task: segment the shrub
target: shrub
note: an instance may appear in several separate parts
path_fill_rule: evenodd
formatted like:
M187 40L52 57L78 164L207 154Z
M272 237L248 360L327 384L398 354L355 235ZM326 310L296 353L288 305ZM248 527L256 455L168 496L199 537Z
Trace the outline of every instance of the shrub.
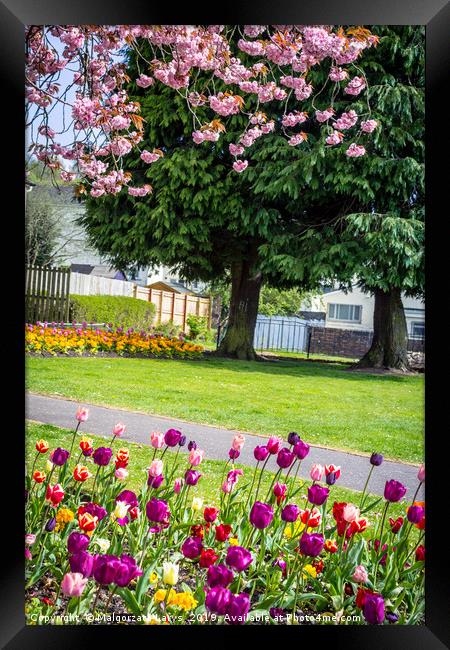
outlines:
M91 323L111 323L115 326L120 326L125 328L132 327L135 329L147 329L151 326L155 316L156 308L154 304L146 301L134 298L121 296L92 296L70 295L70 318L80 323L84 321Z
M200 338L205 339L208 335L208 321L207 317L203 316L199 316L191 314L187 317L186 321L189 328L189 338L193 340Z
M152 331L156 334L166 337L172 338L173 337L178 337L182 331L179 325L177 325L171 320L163 322L160 322L153 326Z

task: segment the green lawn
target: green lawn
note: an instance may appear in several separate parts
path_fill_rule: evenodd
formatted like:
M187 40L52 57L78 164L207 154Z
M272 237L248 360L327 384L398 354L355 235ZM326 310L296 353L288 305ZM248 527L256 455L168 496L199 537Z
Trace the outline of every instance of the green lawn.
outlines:
M43 438L49 443L51 450L59 446L70 449L73 431L49 425L27 421L26 450L27 469L29 473L36 455L35 444L36 440ZM130 460L128 468L129 476L124 487L139 493L147 478L146 469L150 464L154 452L151 447L127 441L115 441L113 448L116 452L121 447L129 448L130 453ZM192 495L203 497L205 506L218 506L220 501L220 487L222 483L225 469L225 462L205 459L198 468L203 475L196 487L192 489ZM362 493L333 485L330 489L330 508L335 500L349 502L359 505ZM273 478L273 473L265 471L261 483L260 494L262 498L266 496ZM243 469L244 473L240 480L240 485L244 485L253 478L253 468L236 463L234 467ZM393 503L390 507L390 516L404 516L405 510L405 503ZM108 445L111 440L111 436L89 436L94 440L94 446ZM383 500L367 515L372 523L378 518L383 507ZM175 453L169 450L164 457L166 472L170 471ZM46 472L45 465L48 453L39 458L35 468ZM73 470L79 455L79 448L75 446L69 465ZM187 468L187 463L180 463L178 476L182 476ZM82 458L82 462L88 465L91 472L95 473L91 466L93 462L91 459L86 460ZM86 482L87 487L92 486L93 477ZM303 504L303 497L295 500L299 505ZM179 457L187 456L186 447ZM380 498L373 494L373 501ZM76 445L82 435L78 435ZM297 478L299 486L302 481ZM226 470L231 469L228 464ZM306 484L311 484L309 479Z
M388 458L421 462L423 457L424 376L385 376L351 372L346 365L315 362L290 361L244 362L221 359L181 360L114 358L46 358L28 357L26 380L29 391L62 396L82 402L122 407L144 412L176 417L189 421L210 424L267 435L298 431L309 443L368 453L378 450Z

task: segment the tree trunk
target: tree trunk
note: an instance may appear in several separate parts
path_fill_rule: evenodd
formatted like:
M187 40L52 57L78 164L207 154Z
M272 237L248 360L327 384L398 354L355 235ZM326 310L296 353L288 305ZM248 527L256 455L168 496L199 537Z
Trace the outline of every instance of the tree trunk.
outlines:
M395 288L387 292L377 289L375 291L374 330L371 348L355 366L359 368L389 368L403 370L408 370L407 347L408 336L405 316L402 302L400 289Z
M217 351L217 355L245 360L255 360L257 356L253 346L254 334L256 323L262 279L260 272L252 272L252 261L246 261L232 264L231 272L232 282L230 304L226 333Z

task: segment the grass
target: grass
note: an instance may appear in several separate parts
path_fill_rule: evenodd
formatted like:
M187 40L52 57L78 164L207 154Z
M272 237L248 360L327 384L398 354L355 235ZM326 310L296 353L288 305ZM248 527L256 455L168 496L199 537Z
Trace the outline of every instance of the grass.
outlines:
M49 425L27 421L26 450L27 471L29 472L36 456L35 441L42 438L48 442L51 450L59 446L70 450L73 431ZM193 496L203 497L205 506L218 506L220 498L220 487L223 481L224 471L230 469L230 464L225 469L225 462L216 460L204 460L199 468L202 476L196 487L192 489ZM127 441L120 441L116 440L113 447L115 451L124 446L130 450L129 477L123 487L139 493L143 484L146 480L146 469L150 464L154 452L151 447ZM358 506L362 493L334 485L330 490L330 508L334 501L343 502L352 502ZM265 471L261 482L260 497L264 498L267 494L274 475L271 471ZM396 518L405 515L405 505L401 503L390 504L389 515ZM239 481L243 485L253 477L253 468L239 464L235 464L235 468L243 468L244 474ZM164 457L165 467L165 474L173 466L174 452L168 451ZM384 502L381 503L367 514L370 522L379 517ZM110 443L111 437L91 436L94 441L94 447L105 445L104 439ZM49 454L45 454L37 460L36 468L45 472L45 463ZM72 458L69 462L71 470L75 466L79 452L76 441ZM181 477L187 467L187 463L180 463L180 470L176 475ZM96 473L92 469L93 460L82 458L82 462L91 468L91 472ZM89 478L85 485L90 488L94 478ZM303 498L294 500L303 507L304 503ZM186 447L179 457L186 456ZM373 500L380 498L373 494ZM82 435L77 435L78 442ZM302 480L297 479L299 486Z
M114 406L266 435L297 431L310 443L369 454L376 449L386 457L419 463L423 460L424 376L375 375L351 372L344 364L283 360L260 362L248 362L212 358L197 360L174 360L119 358L50 358L28 357L26 381L28 390L44 394L61 396L83 402Z

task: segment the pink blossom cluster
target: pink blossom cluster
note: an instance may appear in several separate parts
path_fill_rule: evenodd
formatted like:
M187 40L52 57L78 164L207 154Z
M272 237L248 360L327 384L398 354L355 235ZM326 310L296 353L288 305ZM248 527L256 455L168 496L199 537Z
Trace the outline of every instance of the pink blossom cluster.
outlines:
M244 148L242 145L230 144L229 146L229 150L231 155L236 156L242 155L243 151L244 153Z
M283 116L282 121L283 126L288 127L292 127L297 125L297 124L305 122L307 120L308 116L306 112L302 112L294 111Z
M361 122L361 130L367 133L371 133L372 132L377 128L378 124L377 120L372 119Z
M150 152L144 149L140 155L140 158L146 163L150 164L155 162L160 158L162 154L157 152Z
M230 95L220 92L217 96L212 94L209 98L209 102L211 109L221 116L226 116L236 114L240 111L241 104L240 103L241 98L238 96Z
M364 80L362 77L354 76L350 81L344 89L345 93L356 96L359 95L366 85Z
M347 156L352 157L359 157L365 155L366 151L364 146L355 144L357 143L352 143L345 152Z
M288 144L292 146L296 146L304 141L306 141L307 137L305 133L301 132L298 134L296 134L290 137L289 141L288 139Z
M201 130L197 130L192 133L193 140L197 145L205 141L210 141L215 142L219 139L220 135L218 131L206 129L202 131Z
M340 117L335 121L334 125L336 129L342 130L346 130L354 126L358 120L358 116L354 110L350 110L350 111L342 113Z
M318 122L322 123L328 120L332 117L334 113L334 109L333 108L329 108L324 111L318 111L318 109L315 113L315 116Z
M146 88L150 86L154 83L154 79L144 74L140 74L140 76L136 79L136 83L139 87Z
M128 187L128 194L135 197L142 197L152 192L152 187L148 184L143 185L145 186L139 187Z
M244 171L247 167L248 165L248 161L246 160L236 160L233 164L233 168L236 172L240 173Z
M329 76L330 80L335 82L339 82L347 78L349 76L348 75L347 71L339 67L333 66L330 71Z
M335 145L340 144L344 137L344 135L341 131L334 130L331 134L326 137L326 143L330 145Z

